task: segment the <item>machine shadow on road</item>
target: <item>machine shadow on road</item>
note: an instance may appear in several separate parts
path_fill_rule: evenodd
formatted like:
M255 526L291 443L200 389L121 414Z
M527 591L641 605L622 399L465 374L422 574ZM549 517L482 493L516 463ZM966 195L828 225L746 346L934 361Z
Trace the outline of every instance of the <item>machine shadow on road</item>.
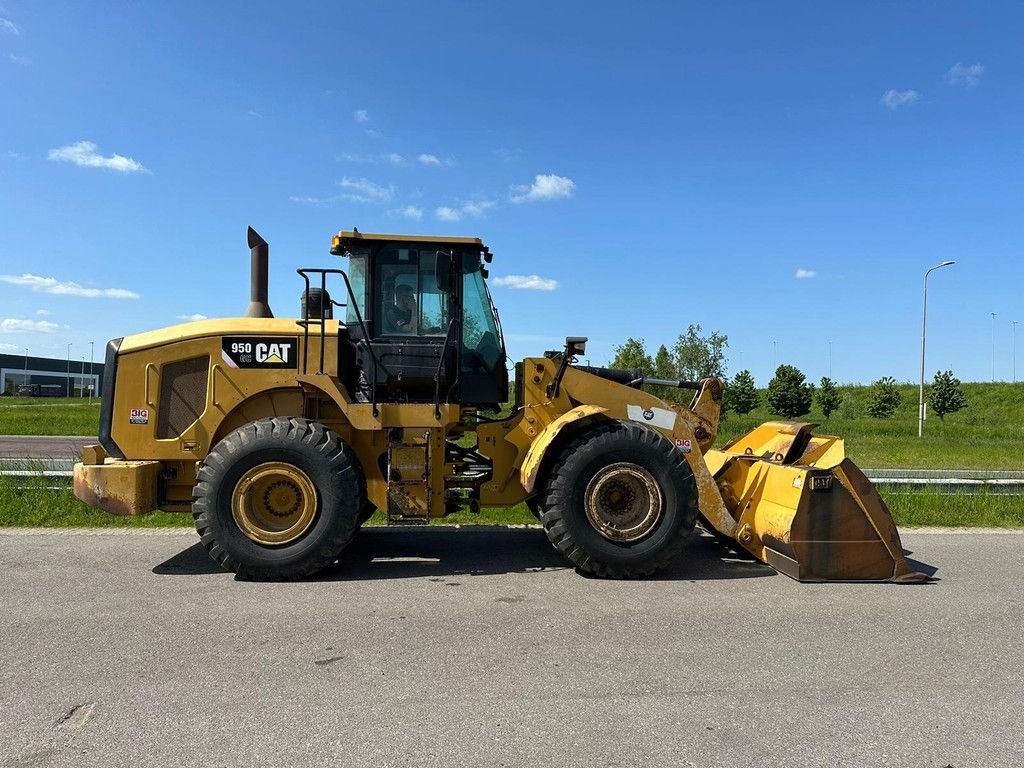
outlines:
M563 570L571 567L551 546L542 530L537 528L473 527L438 527L425 528L363 528L335 565L313 578L317 581L347 581L502 574ZM773 569L731 552L710 536L697 530L688 542L682 558L672 567L649 578L658 581L685 581L750 578L777 575ZM196 543L153 568L153 573L160 575L209 575L223 572L200 545Z

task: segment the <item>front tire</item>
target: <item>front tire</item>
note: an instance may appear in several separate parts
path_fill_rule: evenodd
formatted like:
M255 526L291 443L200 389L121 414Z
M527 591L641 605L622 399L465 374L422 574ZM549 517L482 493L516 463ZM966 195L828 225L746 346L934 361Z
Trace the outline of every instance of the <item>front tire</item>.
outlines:
M670 564L682 551L684 542L693 530L698 512L698 494L693 473L681 452L660 433L644 425L614 421L582 433L562 449L550 471L540 500L540 516L547 536L557 550L581 571L608 578L634 578L649 575Z
M196 528L207 551L221 566L243 578L263 580L299 579L310 576L335 561L355 532L366 497L365 478L352 449L324 425L301 418L265 418L242 427L218 442L201 464L193 494L193 512Z

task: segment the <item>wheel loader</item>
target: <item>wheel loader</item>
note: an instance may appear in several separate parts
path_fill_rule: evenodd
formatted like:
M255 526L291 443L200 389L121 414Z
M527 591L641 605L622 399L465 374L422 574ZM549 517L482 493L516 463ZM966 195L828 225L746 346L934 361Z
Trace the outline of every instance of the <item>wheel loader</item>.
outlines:
M842 439L814 434L812 423L770 422L714 450L724 390L721 380L673 381L647 378L643 372L580 365L586 338L567 337L564 348L516 362L511 390L501 325L485 281L493 255L480 239L339 232L330 253L347 261L347 267L297 269L303 287L296 318L275 318L267 302L268 244L250 227L251 301L244 317L202 320L112 340L106 348L98 445L87 446L74 470L75 495L94 507L121 516L156 511L191 513L203 545L222 567L248 579L301 579L337 561L359 527L378 509L389 525L420 526L454 511L527 504L555 548L581 572L611 578L644 577L682 557L697 522L727 543L799 581L853 580L911 582L926 578L907 562L891 515L870 482L845 456ZM693 391L688 407L662 400L644 388L653 385Z

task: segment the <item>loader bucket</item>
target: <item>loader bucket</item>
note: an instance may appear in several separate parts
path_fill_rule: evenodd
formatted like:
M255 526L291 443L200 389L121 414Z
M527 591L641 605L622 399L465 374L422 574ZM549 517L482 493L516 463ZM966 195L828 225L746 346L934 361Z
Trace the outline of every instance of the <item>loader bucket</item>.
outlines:
M719 487L725 505L737 523L733 537L741 547L784 574L803 582L838 581L888 581L905 583L925 581L926 575L912 569L904 556L899 534L888 508L866 476L846 456L841 438L811 434L815 424L770 421L719 450L710 450L704 458Z

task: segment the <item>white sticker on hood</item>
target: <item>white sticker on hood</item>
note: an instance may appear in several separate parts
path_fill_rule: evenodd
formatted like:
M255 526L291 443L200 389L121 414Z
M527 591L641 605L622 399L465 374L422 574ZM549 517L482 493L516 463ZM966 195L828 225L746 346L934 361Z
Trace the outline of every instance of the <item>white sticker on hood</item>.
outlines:
M647 408L637 405L627 405L627 415L630 420L648 424L663 429L670 430L674 428L677 414L673 410L656 407Z

